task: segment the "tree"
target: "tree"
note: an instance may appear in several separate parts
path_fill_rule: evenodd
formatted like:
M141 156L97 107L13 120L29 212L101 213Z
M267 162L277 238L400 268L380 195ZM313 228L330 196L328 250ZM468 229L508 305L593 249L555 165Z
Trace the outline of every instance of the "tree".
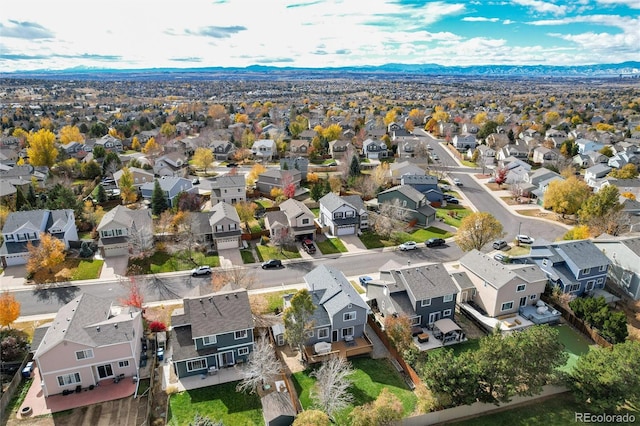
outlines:
M398 229L402 227L402 222L406 221L408 216L408 212L406 208L402 207L399 199L396 199L390 202L383 202L379 207L379 213L370 215L373 223L373 228L380 236L389 237L394 229Z
M227 289L231 290L240 289L252 289L256 281L255 273L251 270L246 268L233 266L231 267L225 267L215 268L212 277L212 287L215 292Z
M503 236L503 226L496 218L489 213L485 212L474 212L462 219L457 233L455 237L457 243L463 251L480 250L489 242Z
M28 354L30 347L29 345L30 339L27 333L16 329L6 328L0 330L0 359L4 362L23 361Z
M396 425L402 419L403 411L402 401L387 388L383 388L381 392L373 403L369 403L355 408L350 414L351 426L387 426Z
M54 165L58 155L58 151L55 145L55 136L50 130L42 129L34 133L30 133L27 139L28 142L27 155L29 159L29 163L34 166L46 166L50 168Z
M157 333L157 332L161 332L166 331L167 327L165 326L167 325L160 321L152 321L149 325L150 332L151 331Z
M302 353L303 346L307 339L306 332L311 328L312 324L311 317L316 308L312 300L310 292L306 289L301 289L291 298L290 305L284 312L283 319L285 327L285 331L284 336L286 341L292 346L297 348Z
M499 187L506 182L507 178L508 170L505 168L500 168L496 170L495 178L495 182L498 186Z
M29 210L32 208L27 201L22 189L17 188L15 202L15 210L18 211L25 210Z
M176 133L176 126L170 123L163 123L160 129L160 133L167 138L169 138L175 135Z
M617 344L610 348L595 348L582 355L578 360L571 374L571 380L569 384L578 402L588 405L593 412L612 413L618 411L629 402L637 402L640 398L640 377L637 373L637 367L640 363L640 343L630 340L623 343Z
M7 289L0 296L0 326L5 327L10 327L13 322L20 316L20 304L11 293Z
M390 341L397 351L401 354L412 345L412 339L411 328L412 326L411 321L407 315L404 314L397 316L390 315L385 317L385 331Z
M295 426L329 426L332 424L330 420L328 415L322 411L318 410L311 409L307 409L297 415L292 425Z
M575 240L588 239L590 236L590 231L588 226L584 225L580 225L571 229L565 233L562 237L563 240Z
M125 286L127 292L127 296L119 301L123 306L136 307L134 308L142 309L144 301L144 297L142 291L138 282L135 277L129 277L127 281L123 282L123 286Z
M373 171L370 176L370 179L372 179L378 188L381 188L386 182L389 177L389 162L381 162Z
M614 169L610 172L608 176L618 179L632 179L637 178L639 174L638 169L636 165L632 163L628 163L619 169Z
M169 207L167 199L165 197L164 192L161 187L159 180L156 179L154 183L154 188L152 194L151 203L152 211L153 215L158 216Z
M60 143L64 145L71 142L75 142L84 143L84 137L77 126L68 125L61 128L59 133L59 137Z
M248 201L241 201L234 205L239 217L241 221L245 223L246 232L250 232L249 221L253 220L255 216L256 209L258 207L256 203Z
M108 152L106 155L102 164L103 174L105 176L112 176L115 172L119 170L122 165L122 162L120 158L117 153L113 152Z
M444 348L437 351L428 351L425 362L418 366L418 371L426 386L434 395L438 399L445 399L449 402L442 405L449 406L469 405L477 401L478 387L477 381L479 375L476 366L470 363L470 357L461 355L455 356L453 350Z
M316 202L325 195L324 193L323 184L321 183L316 183L312 185L310 192L310 197Z
M282 372L282 366L275 353L274 349L267 336L265 331L262 331L260 336L256 342L253 350L249 355L248 359L241 371L242 379L235 388L239 392L244 392L248 391L251 394L255 393L259 387L263 388L265 384L273 383Z
M335 413L349 405L353 399L352 395L348 391L351 384L349 377L353 372L351 365L346 359L339 356L333 356L321 364L321 368L310 374L317 380L310 392L310 397L314 403L314 406L323 411L332 419Z
M177 196L177 203L176 203L178 211L192 212L196 212L201 211L201 207L202 203L201 197L198 193L192 192L188 192L182 191Z
M361 172L359 159L358 159L357 155L352 155L351 160L349 168L349 177L354 177L359 176Z
M94 160L92 160L87 162L83 162L81 166L81 172L82 176L86 179L92 180L101 175L102 171L101 166Z
M134 136L132 140L131 147L132 150L139 151L141 150L141 145L138 137L136 136Z
M106 192L103 186L99 184L97 187L96 197L96 201L99 203L103 203L107 201L107 197Z
M248 184L250 185L254 185L256 180L257 180L259 175L263 173L267 170L265 166L261 164L255 164L249 172L246 179Z
M292 229L289 226L280 228L277 232L274 232L271 238L271 241L275 246L279 248L280 253L283 253L284 248L293 246L295 242L295 237Z
M127 166L122 169L122 174L118 182L118 186L120 190L120 195L123 204L127 204L134 203L137 199L138 194L136 189L134 185L134 179L132 173Z
M92 153L94 158L96 159L100 159L105 157L106 155L106 151L104 147L100 145L96 146L94 146Z
M33 274L40 269L44 268L51 272L53 267L63 262L66 257L64 242L54 237L47 233L40 233L40 240L38 245L33 245L30 240L27 244L27 248L29 255L26 266L28 273Z
M214 161L214 156L212 151L208 148L202 147L198 147L195 151L192 159L195 166L199 169L204 169L205 174L207 173L207 169L210 164Z
M544 197L544 201L543 208L550 209L564 218L567 215L572 215L578 212L582 205L587 199L591 191L588 185L583 180L578 180L574 175L565 180L555 180L550 183Z
M614 152L613 149L610 145L606 145L598 151L601 154L605 155L605 156L610 158L614 156Z
M92 138L99 138L108 134L109 128L104 123L100 122L95 122L97 123L92 124L89 130L89 136Z
M591 195L587 199L582 205L578 213L581 224L585 224L595 228L597 227L601 227L601 222L609 213L621 210L623 206L619 201L620 194L617 187L613 185L604 185L598 192Z
M145 144L142 150L143 153L152 155L157 153L160 151L160 147L156 141L154 137L151 137Z

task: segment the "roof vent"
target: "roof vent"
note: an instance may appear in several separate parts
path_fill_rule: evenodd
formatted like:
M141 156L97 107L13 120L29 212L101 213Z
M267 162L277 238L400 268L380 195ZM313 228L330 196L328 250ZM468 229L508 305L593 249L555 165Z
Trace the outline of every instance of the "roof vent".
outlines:
M202 299L199 300L199 301L202 305L204 303Z
M211 304L213 302L212 297L209 297L208 299Z
M100 332L100 326L97 326L96 329L97 332Z
M227 295L224 297L228 300L229 300L229 296Z
M115 323L114 326L117 330L118 327L118 323Z

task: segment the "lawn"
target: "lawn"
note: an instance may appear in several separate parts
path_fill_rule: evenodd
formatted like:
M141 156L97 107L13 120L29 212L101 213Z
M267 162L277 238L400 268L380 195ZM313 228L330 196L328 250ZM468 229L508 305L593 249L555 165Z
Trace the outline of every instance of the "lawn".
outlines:
M356 358L351 361L354 371L351 377L352 382L350 392L354 399L353 404L336 414L336 424L349 424L348 416L355 406L363 405L374 401L383 389L386 388L399 398L402 403L404 411L404 416L408 416L414 412L417 400L416 395L408 388L401 377L386 359ZM312 404L309 394L316 380L309 376L312 370L306 370L292 374L292 378L300 399L303 408L309 408Z
M252 308L252 312L256 312L259 314L273 314L277 309L282 310L283 308L283 296L293 292L289 290L280 290L271 292L249 295L250 304Z
M273 202L269 199L265 198L261 198L263 199L254 200L254 202L264 209L268 208L273 207Z
M67 258L64 262L50 269L40 269L33 274L32 278L34 282L41 283L78 280L93 279L99 278L104 261L103 260L71 258Z
M320 209L318 208L310 208L310 211L315 215L313 216L317 218L319 217L319 213Z
M367 292L366 291L359 283L355 283L357 282L352 280L350 282L352 286L359 294L363 294Z
M242 258L243 264L246 264L255 263L255 260L252 249L247 249L245 250L240 250L240 253Z
M212 267L216 267L220 266L219 256L215 255L207 256L200 252L192 252L193 261L189 260L185 252L181 252L172 254L162 251L157 251L150 256L139 259L130 259L127 272L135 274L145 274L169 272L188 270L200 265L208 265Z
M72 275L72 280L81 280L94 279L99 277L104 262L103 260L89 259L80 260L75 270Z
M208 417L214 421L220 421L226 425L263 425L262 408L259 397L255 394L237 393L236 389L237 381L223 384L186 391L171 395L169 402L169 408L167 418L167 425L189 425L193 420L196 413Z
M325 255L330 254L343 253L348 251L340 239L336 238L328 238L325 240L320 242L318 241L315 242L321 252Z
M445 223L451 226L458 228L462 219L468 215L472 213L472 211L460 205L451 204L437 209L436 217L444 219ZM455 216L451 216L449 212L455 212Z
M256 247L256 251L261 262L262 261L273 259L279 259L281 260L297 258L301 258L301 254L297 249L291 250L285 248L282 250L278 247L271 246L259 244Z
M449 232L433 226L430 227L425 229L419 229L415 231L410 234L412 240L418 242L425 241L430 238L441 238L445 239L454 235Z
M392 240L384 240L377 234L373 232L369 231L364 231L359 237L360 239L367 249L372 249L386 247L394 246L395 244Z
M565 347L565 351L569 357L565 365L560 369L567 373L571 372L577 362L578 358L589 351L592 344L589 339L568 325L564 324L556 327L559 334L559 340Z

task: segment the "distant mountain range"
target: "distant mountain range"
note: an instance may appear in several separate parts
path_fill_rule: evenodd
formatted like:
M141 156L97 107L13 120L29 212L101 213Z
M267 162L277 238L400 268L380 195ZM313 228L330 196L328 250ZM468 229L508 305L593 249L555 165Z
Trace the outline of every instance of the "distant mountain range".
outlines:
M511 78L556 78L560 77L589 78L640 78L640 62L625 62L616 64L603 64L568 66L526 65L489 65L467 66L445 66L434 64L400 64L392 63L379 66L355 66L328 68L312 68L280 67L256 65L245 67L163 68L133 69L105 69L81 67L59 70L43 70L8 72L0 73L0 78L20 78L102 80L140 80L217 79L294 79L298 80L326 78L367 78L378 79L401 78L414 78L418 76L463 76Z

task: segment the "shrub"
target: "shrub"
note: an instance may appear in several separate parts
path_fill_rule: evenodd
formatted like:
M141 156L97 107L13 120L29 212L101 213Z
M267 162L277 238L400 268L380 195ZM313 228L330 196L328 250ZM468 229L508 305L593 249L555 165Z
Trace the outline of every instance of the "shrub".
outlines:
M166 331L166 326L163 322L159 321L152 321L149 325L149 327L150 331L155 332L159 332Z

